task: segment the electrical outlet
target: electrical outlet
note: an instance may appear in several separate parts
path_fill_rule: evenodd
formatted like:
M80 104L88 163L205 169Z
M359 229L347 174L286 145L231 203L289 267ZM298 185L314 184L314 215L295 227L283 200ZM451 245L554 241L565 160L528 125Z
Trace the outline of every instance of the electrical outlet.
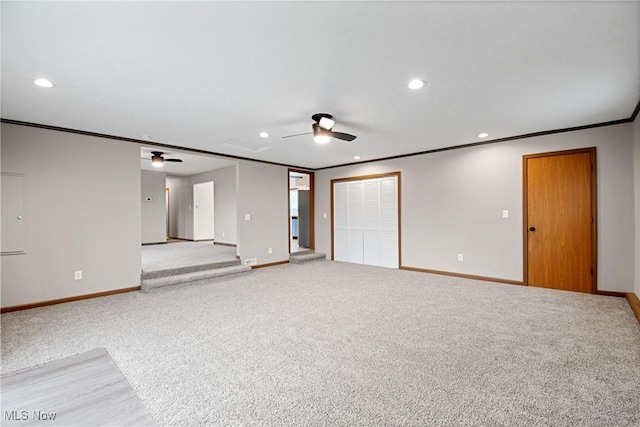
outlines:
M273 251L272 248L268 248L268 253L271 254L272 254Z
M82 271L75 271L74 274L74 280L81 280L82 278Z
M225 232L222 232L222 236L224 239L225 235Z
M457 257L458 261L461 262L464 260L463 254L461 253L459 253Z
M323 213L323 219L326 219L327 217L327 213Z
M509 210L502 210L502 218L504 219L508 219L509 217Z
M257 265L257 258L252 258L248 259L245 259L244 265L246 266Z

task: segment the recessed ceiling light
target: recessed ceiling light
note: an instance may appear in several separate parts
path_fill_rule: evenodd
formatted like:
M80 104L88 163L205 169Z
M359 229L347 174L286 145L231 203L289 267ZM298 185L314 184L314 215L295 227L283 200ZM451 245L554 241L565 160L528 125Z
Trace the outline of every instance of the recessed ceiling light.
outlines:
M352 158L355 160L360 160L361 158L361 157L357 155Z
M423 80L415 79L411 81L410 81L408 85L409 89L415 90L418 89L422 88L425 84L425 83Z
M258 135L262 138L268 138L270 136L269 133L265 132L262 132Z
M479 134L476 136L479 138L485 138L489 136L489 134L484 132Z
M38 78L32 80L34 84L40 87L47 88L51 88L55 86L52 82L47 79L43 78Z

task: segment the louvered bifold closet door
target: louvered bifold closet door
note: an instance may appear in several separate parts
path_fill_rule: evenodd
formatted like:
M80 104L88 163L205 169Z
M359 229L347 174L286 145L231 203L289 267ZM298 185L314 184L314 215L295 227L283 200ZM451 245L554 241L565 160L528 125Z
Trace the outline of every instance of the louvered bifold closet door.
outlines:
M348 248L347 244L348 238L348 183L344 182L334 184L334 260L339 261L348 261Z
M398 183L397 177L380 178L380 199L379 203L380 219L379 223L380 245L380 261L379 265L384 267L399 268L399 249L398 244L399 240L398 219Z
M364 211L363 206L363 181L348 182L348 231L347 254L347 262L363 264L363 215Z
M341 261L394 268L398 268L399 264L398 248L398 181L396 176L364 180L334 183L334 260Z
M364 243L363 256L363 263L369 265L380 265L381 257L380 212L380 181L378 179L365 181L363 185L364 199L364 216L363 220L364 226L363 245Z

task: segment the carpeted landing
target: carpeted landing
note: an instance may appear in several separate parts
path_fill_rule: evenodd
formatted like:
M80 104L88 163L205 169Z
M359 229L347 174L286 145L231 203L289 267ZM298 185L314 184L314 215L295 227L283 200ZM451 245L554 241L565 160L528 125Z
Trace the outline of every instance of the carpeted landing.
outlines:
M259 425L518 426L640 426L640 327L624 299L500 284L326 261L256 269L252 274L217 283L180 288L152 294L130 293L2 315L2 371L9 372L99 347L107 349L159 426Z
M236 260L236 247L225 246L221 245L214 245L213 242L208 241L206 242L180 242L176 243L142 246L141 264L143 272L150 272L195 265L226 262L232 261Z

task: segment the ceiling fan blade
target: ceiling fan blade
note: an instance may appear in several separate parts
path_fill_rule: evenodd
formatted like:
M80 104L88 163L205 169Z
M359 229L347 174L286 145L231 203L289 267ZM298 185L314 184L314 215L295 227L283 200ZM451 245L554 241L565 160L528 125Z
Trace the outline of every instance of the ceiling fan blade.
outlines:
M281 139L295 137L300 136L313 134L310 132L306 132L308 133L304 133L289 135L280 137L283 138Z
M356 136L350 134L339 132L328 131L327 134L333 138L334 138L350 142L356 139Z
M165 162L183 162L183 160L179 159L164 159Z

